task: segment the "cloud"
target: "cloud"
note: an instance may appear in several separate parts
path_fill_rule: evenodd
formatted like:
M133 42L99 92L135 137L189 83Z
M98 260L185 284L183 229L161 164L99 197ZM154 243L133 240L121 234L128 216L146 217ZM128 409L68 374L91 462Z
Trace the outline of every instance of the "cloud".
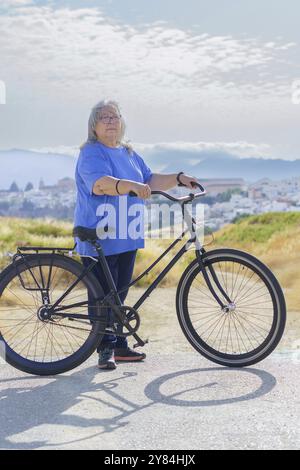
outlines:
M33 0L2 0L1 3L0 8L15 7L30 5L34 3Z
M202 152L210 153L214 153L218 152L227 153L243 158L251 157L272 158L270 146L267 143L255 144L243 141L231 142L197 142L176 141L172 142L145 143L139 142L131 142L137 153L149 156L163 152L169 151L184 152L190 155L190 159L193 160L193 154L198 154ZM79 152L79 148L75 146L57 146L55 147L49 147L31 148L30 151L41 153L45 153L69 155L77 158ZM200 161L198 157L196 161Z
M297 117L297 109L290 110L292 81L298 78L297 53L299 45L281 38L265 41L257 37L207 34L178 28L161 21L136 26L109 18L99 7L72 8L37 5L29 1L4 0L11 10L1 10L0 19L1 80L5 81L8 94L5 119L0 125L5 131L6 139L1 145L15 145L15 120L21 119L17 137L22 147L52 146L56 144L80 144L85 138L89 108L103 97L118 99L128 119L128 127L134 140L151 141L196 141L198 135L202 140L239 141L263 141L276 140L278 134L274 127L274 121L284 114L284 106ZM287 117L283 123L289 130L292 124ZM299 148L298 139L294 146Z
M176 141L174 142L164 142L152 144L142 143L135 143L134 148L139 152L149 155L161 152L170 151L186 152L192 155L202 153L200 152L210 153L210 152L214 153L219 152L228 153L241 157L255 157L270 158L271 152L270 146L264 143L256 144L242 141L232 142L192 142Z
M30 148L29 151L37 152L38 153L52 154L61 155L59 154L71 156L75 158L77 158L79 153L79 147L74 146L70 146L60 145L62 146L50 147Z
M255 38L238 39L231 36L213 36L206 34L199 35L163 24L157 23L136 27L126 24L119 23L107 17L97 8L54 8L47 6L28 6L24 8L18 8L13 15L5 15L0 16L2 61L5 67L13 72L22 70L22 76L41 86L48 84L57 89L67 87L70 93L80 86L80 93L85 95L91 86L101 85L101 91L106 94L109 90L123 95L127 93L136 96L142 93L144 99L148 101L164 92L163 100L176 99L184 99L187 88L190 93L197 93L197 97L209 94L220 98L244 93L250 96L270 93L282 93L286 91L286 79L275 80L271 70L291 48L295 47L295 43L265 42ZM11 5L24 5L32 2L26 0L12 1L5 2ZM258 77L259 71L264 71L265 75L263 79ZM178 96L174 98L174 91Z

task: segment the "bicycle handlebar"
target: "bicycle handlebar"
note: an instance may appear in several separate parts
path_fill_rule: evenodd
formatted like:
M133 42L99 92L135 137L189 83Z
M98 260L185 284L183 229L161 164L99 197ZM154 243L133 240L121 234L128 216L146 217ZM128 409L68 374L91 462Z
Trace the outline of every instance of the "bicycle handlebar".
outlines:
M167 198L172 201L181 203L184 202L192 201L194 199L198 197L204 196L206 195L206 191L203 186L199 183L194 182L191 184L195 187L197 187L202 191L198 193L190 193L189 195L176 198L173 196L163 191L151 191L151 195L159 194ZM136 197L137 195L134 191L130 191L128 195L131 197Z

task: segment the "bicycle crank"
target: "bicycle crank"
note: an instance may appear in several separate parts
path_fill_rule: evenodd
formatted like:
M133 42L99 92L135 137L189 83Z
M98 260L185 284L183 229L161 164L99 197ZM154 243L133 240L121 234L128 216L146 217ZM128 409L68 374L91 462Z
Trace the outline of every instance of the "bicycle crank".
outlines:
M143 346L148 343L148 339L142 340L136 333L140 325L140 317L137 311L132 307L123 305L118 308L124 313L125 318L119 319L119 321L116 325L118 326L115 331L118 336L129 337L127 336L132 336L138 341L133 345L133 349L139 346ZM124 326L128 331L127 333L122 331L117 331L122 329Z
M123 320L116 324L118 329L118 327L124 327L129 331L127 332L122 332L122 334L121 335L125 337L133 335L139 329L140 323L140 317L137 311L133 308L129 306L125 306L123 305L118 308L122 311L126 318L122 319Z

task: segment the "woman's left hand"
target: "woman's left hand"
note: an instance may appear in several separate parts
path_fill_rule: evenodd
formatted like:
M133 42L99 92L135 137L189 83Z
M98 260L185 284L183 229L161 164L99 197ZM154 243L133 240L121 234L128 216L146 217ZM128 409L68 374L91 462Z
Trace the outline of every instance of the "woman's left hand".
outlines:
M191 189L195 189L195 188L192 183L198 183L198 179L191 176L183 174L180 174L179 177L180 182L186 186L187 188Z

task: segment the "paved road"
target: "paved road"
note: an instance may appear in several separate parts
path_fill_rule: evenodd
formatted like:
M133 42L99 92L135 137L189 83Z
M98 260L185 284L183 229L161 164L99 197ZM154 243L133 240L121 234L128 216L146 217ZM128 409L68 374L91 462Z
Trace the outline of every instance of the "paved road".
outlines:
M50 378L30 377L4 364L0 364L0 449L208 449L299 448L300 438L299 420L300 355L274 353L271 357L254 367L240 370L222 368L207 361L195 352L179 353L171 355L159 355L149 347L147 361L139 364L122 364L114 371L100 371L95 367L96 355L92 356L84 365L64 375Z

